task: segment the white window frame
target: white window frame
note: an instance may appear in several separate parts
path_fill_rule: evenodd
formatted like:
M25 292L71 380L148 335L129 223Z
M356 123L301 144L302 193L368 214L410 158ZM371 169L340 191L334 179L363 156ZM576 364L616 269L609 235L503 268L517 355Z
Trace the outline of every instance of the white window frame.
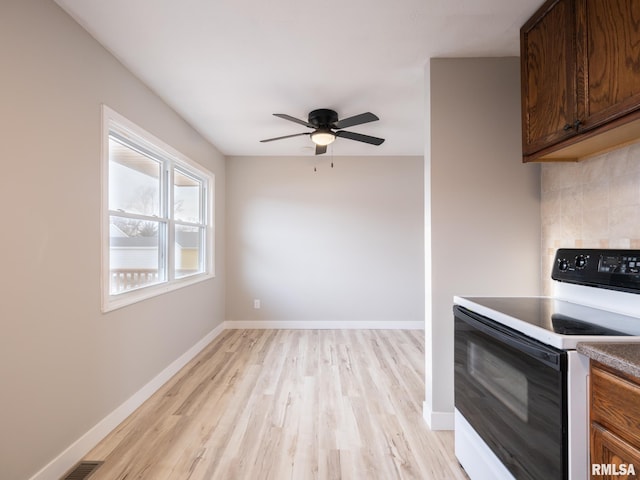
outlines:
M214 191L215 179L214 174L188 158L159 139L105 105L102 105L102 141L101 164L102 206L101 210L102 268L101 282L102 298L102 311L107 312L215 277L214 262ZM109 139L112 132L131 143L153 153L154 157L161 160L163 166L162 193L161 208L164 212L164 221L168 225L166 237L162 241L165 250L161 253L163 266L166 270L166 279L160 282L115 294L110 293L110 216L113 212L109 211ZM204 237L201 243L202 247L201 272L175 279L175 225L198 225L174 220L173 204L174 170L192 175L202 181L205 200L203 205Z

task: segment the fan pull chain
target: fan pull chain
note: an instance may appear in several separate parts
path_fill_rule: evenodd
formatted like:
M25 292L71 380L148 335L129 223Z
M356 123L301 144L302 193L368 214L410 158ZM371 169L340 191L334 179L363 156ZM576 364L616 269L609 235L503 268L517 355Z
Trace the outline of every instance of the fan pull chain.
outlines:
M333 157L334 151L333 149L334 145L332 144L330 145L331 151L331 166L332 170L334 168L334 164Z

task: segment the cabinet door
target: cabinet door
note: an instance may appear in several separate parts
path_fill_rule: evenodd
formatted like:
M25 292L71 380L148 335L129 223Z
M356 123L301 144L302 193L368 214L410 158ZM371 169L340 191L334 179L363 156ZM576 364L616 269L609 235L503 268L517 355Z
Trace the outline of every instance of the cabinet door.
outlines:
M590 467L591 479L635 479L640 471L635 472L635 468L640 467L640 450L619 438L596 423L592 423L590 439L591 443L591 452ZM629 465L633 465L633 470L636 475L625 475L629 469ZM606 468L608 474L602 475Z
M577 16L578 72L580 89L578 107L578 117L581 121L581 129L587 130L620 117L640 108L640 0L577 0L576 10Z
M629 443L640 446L640 387L637 380L630 377L623 377L622 373L610 370L595 362L591 362L590 377L591 386L590 405L590 419L615 434Z
M577 97L575 34L575 0L549 0L541 8L521 29L521 56L523 155L529 155L576 134L576 129L572 126L577 119L576 95Z

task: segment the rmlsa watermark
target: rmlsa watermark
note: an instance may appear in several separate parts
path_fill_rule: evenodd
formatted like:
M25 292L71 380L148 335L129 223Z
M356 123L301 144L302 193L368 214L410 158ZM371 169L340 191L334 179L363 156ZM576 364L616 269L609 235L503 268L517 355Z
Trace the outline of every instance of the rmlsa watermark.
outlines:
M610 464L591 464L591 476L615 476L634 475L636 474L634 464L623 464L625 463L617 464L612 463Z

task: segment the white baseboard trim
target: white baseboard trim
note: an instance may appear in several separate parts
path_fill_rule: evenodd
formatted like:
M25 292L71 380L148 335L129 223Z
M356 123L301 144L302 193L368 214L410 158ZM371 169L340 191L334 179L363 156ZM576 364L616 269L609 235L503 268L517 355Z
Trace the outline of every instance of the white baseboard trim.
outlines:
M423 418L432 431L454 430L455 420L454 412L434 412L431 407L427 402L423 402Z
M424 330L425 326L424 321L271 321L245 320L229 321L225 321L225 329L298 329L309 330L332 329L377 329L400 330Z
M114 429L181 369L219 335L225 330L223 322L194 345L127 400L104 418L32 477L30 480L44 480L59 479L72 467Z

